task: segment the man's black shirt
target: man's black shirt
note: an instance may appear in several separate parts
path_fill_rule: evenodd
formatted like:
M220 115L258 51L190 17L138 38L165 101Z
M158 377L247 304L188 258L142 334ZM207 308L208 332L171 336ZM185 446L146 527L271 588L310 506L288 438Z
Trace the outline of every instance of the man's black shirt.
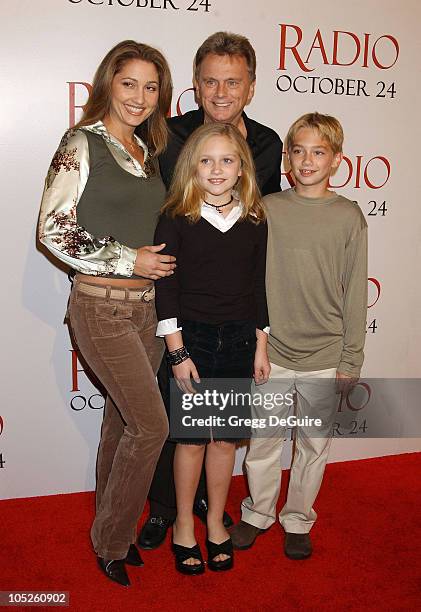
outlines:
M263 195L280 191L282 147L282 142L274 130L251 119L243 112L242 116L247 130L247 142L251 150L255 165L257 182ZM204 123L204 109L200 109L188 112L181 116L176 116L168 119L170 134L167 149L161 154L159 159L162 178L167 189L169 188L178 157L188 137L200 126Z

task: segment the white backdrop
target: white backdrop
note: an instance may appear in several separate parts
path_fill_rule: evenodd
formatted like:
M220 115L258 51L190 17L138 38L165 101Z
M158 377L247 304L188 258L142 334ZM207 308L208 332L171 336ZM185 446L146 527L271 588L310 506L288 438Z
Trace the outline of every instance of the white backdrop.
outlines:
M4 217L1 243L4 274L2 310L3 326L2 358L3 390L0 412L0 498L89 490L94 487L94 466L103 402L76 362L63 321L69 288L65 273L53 264L36 248L35 235L40 198L48 164L63 133L86 99L86 87L103 55L118 41L131 38L159 47L170 61L174 83L173 113L185 111L195 107L191 88L191 64L196 49L209 34L222 29L248 35L257 52L258 68L256 95L247 111L253 118L276 129L283 139L290 124L302 113L316 110L336 115L344 125L346 158L332 182L342 194L358 201L369 222L369 288L370 302L364 375L374 377L421 377L418 341L420 337L419 253L421 217L418 201L421 175L418 164L420 94L417 88L420 53L419 31L421 6L417 0L353 0L283 3L276 0L172 0L24 0L2 2L0 12L4 30L0 41L1 117L0 142ZM419 450L419 440L334 440L331 461ZM242 452L238 452L236 472L240 471Z

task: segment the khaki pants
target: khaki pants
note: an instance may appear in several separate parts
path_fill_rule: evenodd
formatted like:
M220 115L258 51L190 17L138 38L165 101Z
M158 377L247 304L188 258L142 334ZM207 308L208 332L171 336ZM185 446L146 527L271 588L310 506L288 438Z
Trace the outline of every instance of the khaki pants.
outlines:
M317 514L312 507L320 488L331 442L331 428L337 408L338 398L335 388L336 368L309 372L294 371L272 364L269 382L256 388L261 394L278 393L286 394L295 391L297 395L297 419L304 416L319 417L323 423L323 429L314 437L314 430L303 427L296 430L295 449L286 503L279 515L279 520L285 531L295 533L308 533L317 518ZM242 520L259 528L266 529L276 521L276 504L279 496L281 483L281 455L287 427L270 427L270 437L262 437L262 431L254 431L245 462L250 494L242 503ZM271 409L270 414L285 419L293 411L290 407L284 405ZM257 416L263 416L263 411L259 407Z

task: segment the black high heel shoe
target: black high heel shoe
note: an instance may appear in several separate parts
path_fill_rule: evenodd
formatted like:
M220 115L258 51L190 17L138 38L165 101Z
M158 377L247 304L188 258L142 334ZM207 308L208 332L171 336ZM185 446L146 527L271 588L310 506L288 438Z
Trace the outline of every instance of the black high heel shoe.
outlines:
M203 558L198 544L197 544L191 548L172 543L172 547L175 557L175 563L177 571L187 575L196 575L203 574L205 568ZM190 558L196 559L200 561L200 564L188 565L183 562Z
M127 555L124 561L128 565L140 567L144 566L144 563L137 548L133 543L129 548Z
M206 545L208 553L208 559L207 563L210 570L215 571L225 571L233 568L233 545L230 537L228 539L223 542L219 544L214 543L207 539L206 541ZM214 558L221 554L230 555L227 559L220 561L215 561Z
M124 560L110 560L102 558L97 556L97 562L99 567L104 574L111 580L123 586L130 586L130 581L126 572Z

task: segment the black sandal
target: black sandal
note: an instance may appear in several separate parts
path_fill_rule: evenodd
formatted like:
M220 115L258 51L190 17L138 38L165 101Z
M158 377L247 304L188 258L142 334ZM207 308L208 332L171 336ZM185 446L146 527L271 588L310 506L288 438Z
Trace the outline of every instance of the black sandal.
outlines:
M231 569L233 566L233 545L230 537L227 540L219 544L206 540L206 545L208 553L208 566L210 570L215 571L225 571ZM214 558L221 554L230 555L227 559L220 561L215 561Z
M172 548L175 555L176 569L183 574L192 575L198 575L203 573L205 569L203 558L198 544L197 544L191 548L172 543ZM201 564L188 565L183 562L190 558L199 560Z

